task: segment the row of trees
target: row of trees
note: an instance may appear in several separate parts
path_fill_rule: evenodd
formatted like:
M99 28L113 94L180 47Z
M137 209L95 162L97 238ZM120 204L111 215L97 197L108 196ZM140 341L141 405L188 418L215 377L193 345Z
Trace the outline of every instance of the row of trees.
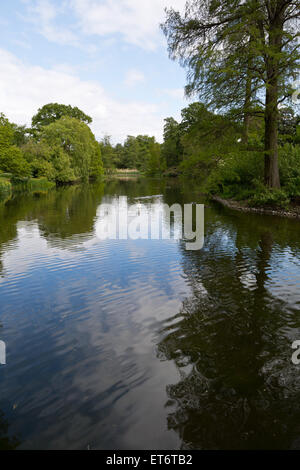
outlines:
M162 154L166 162L166 166L189 176L199 177L215 166L217 162L229 152L238 146L239 139L241 135L241 124L230 116L219 114L215 114L207 109L203 103L195 102L182 110L181 115L182 119L179 123L172 117L165 119L164 134L164 142L162 146Z
M195 95L212 110L229 113L243 120L243 143L248 142L251 119L261 116L264 121L264 182L267 187L280 188L280 181L278 159L278 138L280 107L286 100L290 100L294 91L292 84L296 79L299 68L299 26L298 22L300 15L299 2L291 0L191 0L186 3L185 13L182 15L173 9L166 10L167 18L162 27L167 39L171 58L178 60L188 71L187 95Z
M131 168L152 176L163 175L176 176L180 174L196 179L205 191L223 194L227 197L249 198L262 192L262 203L268 202L263 185L264 174L263 163L265 126L262 107L257 105L257 113L251 115L247 121L247 137L245 141L245 123L243 117L234 110L222 113L215 113L202 103L194 102L182 110L180 122L171 117L165 119L163 144L158 144L153 137L143 136L128 136L124 144L112 145L109 137L105 137L100 144L104 165L107 170L117 168ZM277 197L283 201L300 194L300 117L295 114L292 108L284 107L279 110L278 125L279 159L279 167L284 195L278 189Z
M112 145L109 135L105 136L101 142L97 142L89 126L93 119L78 108L55 103L50 103L41 108L32 119L32 127L28 128L11 123L2 113L0 117L0 175L4 173L19 177L46 178L59 184L99 177L103 174L104 168L108 172L118 169L135 169L140 172L151 176L162 174L166 167L165 159L162 154L161 145L152 137L146 135L128 136L123 144Z
M265 121L261 114L251 115L247 124L247 143L244 139L245 124L242 118L234 112L222 113L217 114L209 111L203 103L195 102L182 110L182 118L179 123L173 118L165 119L164 140L161 151L167 167L167 174L174 176L180 174L195 179L203 191L210 194L217 194L227 198L234 198L240 200L247 200L250 205L273 205L284 207L288 205L291 200L299 200L300 196L300 116L295 114L292 108L287 107L279 109L278 118L278 171L281 182L281 188L269 188L264 181L265 172L263 155L265 151Z
M129 135L123 144L112 145L109 136L106 136L100 143L103 161L104 165L108 170L117 168L122 169L133 169L151 176L162 174L166 168L166 164L161 151L161 144L157 143L154 137L150 137L146 135L139 135L136 137Z
M24 126L18 126L9 122L3 114L0 115L0 171L15 177L30 177L37 178L44 177L59 184L68 183L80 180L87 180L91 178L96 178L102 175L103 169L100 146L88 125L93 120L77 108L54 103L46 105L32 118L32 126L29 130Z

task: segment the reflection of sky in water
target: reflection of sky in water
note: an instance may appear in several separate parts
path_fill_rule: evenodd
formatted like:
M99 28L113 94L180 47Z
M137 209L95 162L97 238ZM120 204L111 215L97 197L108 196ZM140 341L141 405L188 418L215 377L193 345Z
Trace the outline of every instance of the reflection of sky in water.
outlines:
M217 219L208 219L206 245L200 253L185 252L183 242L170 240L100 240L97 236L97 226L102 222L99 205L92 232L61 238L55 233L46 233L39 218L32 222L22 220L17 223L17 237L1 246L2 269L0 279L1 338L7 342L7 365L0 372L2 398L0 406L11 425L11 432L22 435L24 448L84 448L88 446L100 448L178 448L181 438L167 427L167 417L177 403L167 403L167 386L175 384L191 373L193 366L188 354L182 360L184 367L178 368L173 361L157 357L157 346L167 334L161 330L168 325L173 332L181 320L182 303L186 298L195 304L196 313L213 298L215 286L222 301L232 293L220 291L223 278L230 281L230 273L224 271L228 266L236 271L241 288L251 292L258 288L258 247L251 248L245 244L238 248L237 233L234 226ZM270 257L266 256L264 287L271 298L285 302L285 308L299 309L300 295L300 269L299 253L291 248L272 244ZM163 201L161 195L148 199L132 198L132 203L141 202L141 216L146 220L152 203L160 207ZM204 328L206 312L208 323L215 312L208 309L203 315ZM117 198L103 197L102 203L117 202ZM235 307L228 303L223 309L234 312ZM208 339L214 342L214 332L208 327L207 333L213 335ZM179 339L186 339L184 330ZM205 359L205 351L200 351Z
M278 248L274 248L268 271L269 282L268 282L267 286L273 296L280 298L283 301L289 304L294 308L300 308L300 259L293 253L289 247L283 250Z
M42 236L36 223L19 222L17 229L17 237L3 254L3 275L0 280L2 336L8 346L8 363L3 393L5 408L9 410L14 406L12 430L28 431L28 426L35 428L33 440L27 442L26 447L36 446L35 438L44 445L75 446L88 445L92 439L98 446L147 447L147 440L159 448L161 439L176 447L177 436L165 429L164 397L166 384L176 379L176 369L156 360L154 339L164 320L178 311L182 300L188 291L180 266L177 242L143 240L131 241L101 241L95 235L86 239L74 236L69 239L70 251L67 241L50 243ZM69 413L74 413L73 421L82 431L72 431L68 439ZM90 419L94 412L102 424L91 426ZM148 393L149 387L154 393Z
M183 211L181 206L177 204L172 207L167 206L164 202L162 198L157 196L149 197L136 198L133 204L128 202L127 196L112 199L104 198L103 202L99 206L97 212L97 219L95 225L97 237L103 240L108 239L158 239L173 239L177 240L182 239L183 227Z

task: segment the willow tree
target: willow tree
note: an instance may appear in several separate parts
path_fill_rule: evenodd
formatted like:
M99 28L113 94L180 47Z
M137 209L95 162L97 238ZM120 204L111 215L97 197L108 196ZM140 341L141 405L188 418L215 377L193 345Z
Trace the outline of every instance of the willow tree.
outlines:
M291 88L287 85L295 76L299 61L297 22L299 11L298 1L277 0L192 0L187 3L184 15L172 9L166 10L167 18L162 27L167 39L171 58L180 60L181 64L188 69L188 83L186 89L187 94L197 93L200 99L219 110L239 110L244 116L244 139L247 140L250 114L256 113L257 106L264 93L265 143L265 182L268 187L280 188L278 165L278 104L291 96Z

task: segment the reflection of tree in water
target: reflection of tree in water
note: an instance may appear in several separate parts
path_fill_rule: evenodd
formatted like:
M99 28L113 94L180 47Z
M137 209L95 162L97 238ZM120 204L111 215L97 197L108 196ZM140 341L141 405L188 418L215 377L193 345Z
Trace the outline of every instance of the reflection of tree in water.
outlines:
M15 436L9 436L8 429L9 429L9 425L5 418L3 413L0 410L0 450L15 450L21 443L19 439Z
M164 193L166 188L166 180L162 179L134 178L134 184L132 183L132 179L127 180L125 179L114 178L107 181L105 187L105 196L121 196L126 195L130 204L135 202L135 198L138 196L151 196Z
M13 450L17 448L21 443L19 439L15 436L9 436L9 424L7 420L5 418L4 414L0 409L0 450ZM0 322L0 330L3 326Z
M129 181L115 179L110 180L104 184L100 183L88 185L77 185L59 188L43 193L25 193L15 196L11 199L0 204L0 253L1 246L15 239L17 234L16 224L20 221L37 221L42 234L52 243L68 239L75 235L90 236L93 232L97 209L101 202L104 193L109 196L117 196L125 194L134 201L135 196L157 194L157 190L162 193L165 187L165 182L138 178L134 185Z
M80 235L88 237L93 231L97 208L102 199L104 186L101 183L88 186L78 185L60 188L43 193L24 193L13 197L12 199L0 204L0 274L2 270L1 254L3 246L16 239L17 233L17 223L20 221L37 221L42 234L47 238L49 242L55 244L55 240L59 242L75 235Z
M300 373L291 362L291 341L287 335L288 324L300 327L300 319L296 319L298 313L272 294L268 288L270 267L272 262L273 239L270 232L244 231L235 233L232 227L223 220L222 227L211 220L206 230L206 244L202 252L184 252L183 265L193 294L183 304L181 311L164 331L165 336L158 346L159 358L175 361L181 374L181 380L176 384L167 386L168 404L175 406L175 410L168 414L168 427L179 433L183 448L225 449L230 448L279 448L300 447Z
M79 186L72 186L68 188L61 188L52 192L53 199L47 201L46 210L41 213L38 218L40 228L43 235L50 241L55 244L54 240L57 239L59 241L71 238L75 235L79 235L85 238L93 234L94 223L98 206L101 202L103 194L103 184L88 186L81 185Z

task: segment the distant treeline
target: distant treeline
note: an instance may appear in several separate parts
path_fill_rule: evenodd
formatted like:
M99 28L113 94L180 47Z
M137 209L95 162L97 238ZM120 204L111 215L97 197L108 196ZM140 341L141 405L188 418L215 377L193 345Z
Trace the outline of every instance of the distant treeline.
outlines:
M154 176L161 175L166 169L166 162L162 154L162 145L155 141L155 137L150 137L146 135L140 135L136 137L129 135L123 144L112 145L111 141L109 136L106 136L100 143L102 157L104 166L107 172L112 172L117 169L134 169L143 174L150 176Z

